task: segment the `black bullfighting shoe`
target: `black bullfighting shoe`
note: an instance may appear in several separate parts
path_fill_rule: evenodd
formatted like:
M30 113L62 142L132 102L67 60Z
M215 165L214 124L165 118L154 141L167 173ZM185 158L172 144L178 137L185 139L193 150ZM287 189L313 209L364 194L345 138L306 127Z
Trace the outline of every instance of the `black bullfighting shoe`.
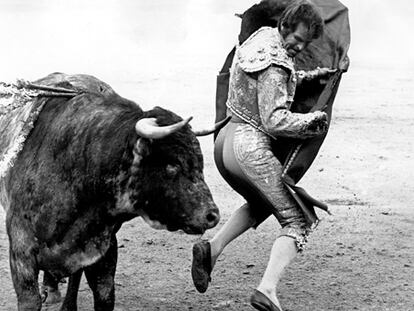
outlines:
M207 290L209 283L211 279L210 275L212 270L211 259L211 247L210 243L206 241L204 241L194 244L193 249L193 256L192 267L191 271L193 282L198 292L203 293Z
M269 298L259 291L255 290L250 299L250 302L252 306L256 309L260 311L281 311Z

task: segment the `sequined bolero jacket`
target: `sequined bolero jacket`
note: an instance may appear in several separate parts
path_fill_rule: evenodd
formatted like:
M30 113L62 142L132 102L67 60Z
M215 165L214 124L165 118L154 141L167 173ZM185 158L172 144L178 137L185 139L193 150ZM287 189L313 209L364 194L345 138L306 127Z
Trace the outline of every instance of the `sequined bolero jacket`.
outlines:
M307 138L322 134L326 130L315 126L315 122L326 118L325 113L318 111L304 114L298 113L293 113L289 110L294 98L297 83L293 59L288 56L286 51L283 47L283 40L277 28L262 27L250 36L244 43L237 47L236 52L230 72L230 78L228 99L226 104L230 112L254 127L276 139L280 136L296 138Z

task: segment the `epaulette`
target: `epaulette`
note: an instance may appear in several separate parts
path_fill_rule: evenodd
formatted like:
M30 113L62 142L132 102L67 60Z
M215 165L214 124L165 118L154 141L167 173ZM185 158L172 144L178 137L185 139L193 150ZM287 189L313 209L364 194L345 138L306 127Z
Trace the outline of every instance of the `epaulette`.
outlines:
M294 67L293 59L288 56L286 51L282 45L282 39L277 28L266 27L262 27L251 35L249 38L238 47L236 55L238 59L239 64L243 71L251 73L252 72L256 72L264 69L273 64L284 67L293 73Z

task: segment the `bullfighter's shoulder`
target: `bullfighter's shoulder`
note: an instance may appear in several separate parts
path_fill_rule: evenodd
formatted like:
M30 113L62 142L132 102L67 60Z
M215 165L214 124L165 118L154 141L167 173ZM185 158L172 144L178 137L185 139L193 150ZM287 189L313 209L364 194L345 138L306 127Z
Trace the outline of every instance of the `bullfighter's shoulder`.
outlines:
M250 73L259 71L265 69L273 64L276 65L281 66L287 69L291 72L294 70L294 64L292 59L288 55L282 44L282 39L277 29L269 27L262 27L254 33L244 42L238 47L236 55L239 64L243 71Z

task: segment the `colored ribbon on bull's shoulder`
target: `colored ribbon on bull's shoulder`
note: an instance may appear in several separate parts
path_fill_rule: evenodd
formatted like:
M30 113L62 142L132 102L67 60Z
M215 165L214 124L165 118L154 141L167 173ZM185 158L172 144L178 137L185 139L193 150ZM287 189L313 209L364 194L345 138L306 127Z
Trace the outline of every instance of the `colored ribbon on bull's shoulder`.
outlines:
M33 128L36 121L44 105L49 97L73 97L79 94L79 92L68 89L43 86L34 84L24 80L17 80L17 83L10 83L0 82L0 174L0 178L4 177L9 169L12 167L17 156L22 149L25 141Z

